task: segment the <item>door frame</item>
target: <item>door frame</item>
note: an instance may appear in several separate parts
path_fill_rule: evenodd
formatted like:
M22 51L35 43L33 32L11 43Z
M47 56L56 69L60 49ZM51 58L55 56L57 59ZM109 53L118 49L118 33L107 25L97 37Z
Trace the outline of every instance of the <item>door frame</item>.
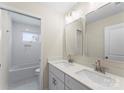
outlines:
M41 41L40 39L41 43L41 54L40 67L40 87L42 91L43 88L43 31L41 31L42 29L42 17L37 15L35 15L29 12L18 9L17 9L13 7L8 6L4 4L1 4L0 2L0 9L9 11L13 12L24 15L35 18L40 20L40 29L41 33L40 31ZM7 74L8 74L8 73L7 72Z

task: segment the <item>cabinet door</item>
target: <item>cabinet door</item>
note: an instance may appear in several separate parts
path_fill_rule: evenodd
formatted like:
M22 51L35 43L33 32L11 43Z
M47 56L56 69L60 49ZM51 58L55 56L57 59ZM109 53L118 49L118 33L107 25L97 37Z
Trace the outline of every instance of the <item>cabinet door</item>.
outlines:
M49 64L49 72L53 73L54 75L58 77L58 79L59 79L64 82L64 73L55 67Z
M50 72L49 73L49 89L52 90L64 90L64 83L60 80L54 75Z
M80 83L74 79L67 75L65 75L65 81L66 87L67 85L70 89L75 90L89 90L91 89L86 86Z

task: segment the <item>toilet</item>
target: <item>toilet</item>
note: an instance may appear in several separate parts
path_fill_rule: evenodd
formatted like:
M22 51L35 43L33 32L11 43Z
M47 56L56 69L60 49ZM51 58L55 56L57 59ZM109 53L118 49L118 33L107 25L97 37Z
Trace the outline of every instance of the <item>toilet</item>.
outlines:
M40 73L40 68L36 68L35 71L35 75L39 75Z

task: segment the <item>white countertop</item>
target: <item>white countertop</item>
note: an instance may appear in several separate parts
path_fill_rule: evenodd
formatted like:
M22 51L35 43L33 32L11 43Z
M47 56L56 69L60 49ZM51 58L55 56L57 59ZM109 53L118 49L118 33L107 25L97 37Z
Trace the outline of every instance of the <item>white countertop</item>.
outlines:
M76 74L76 72L80 71L84 69L86 69L96 72L94 73L102 74L100 73L95 71L91 68L83 65L78 64L74 62L73 64L72 62L73 66L68 67L68 68L57 65L56 63L61 62L67 62L67 60L54 60L52 61L48 61L48 63L54 66L66 74L70 76L81 83L94 90L123 90L124 88L124 77L122 77L112 74L106 72L106 73L103 75L108 76L116 80L116 84L112 85L114 86L106 87L96 83L85 77L83 78Z

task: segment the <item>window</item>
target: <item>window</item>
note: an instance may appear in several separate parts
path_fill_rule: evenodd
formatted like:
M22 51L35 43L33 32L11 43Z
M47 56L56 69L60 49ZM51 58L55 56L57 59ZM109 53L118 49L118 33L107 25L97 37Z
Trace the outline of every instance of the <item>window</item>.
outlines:
M38 41L38 35L33 33L27 32L23 32L23 41L26 42L34 42Z

